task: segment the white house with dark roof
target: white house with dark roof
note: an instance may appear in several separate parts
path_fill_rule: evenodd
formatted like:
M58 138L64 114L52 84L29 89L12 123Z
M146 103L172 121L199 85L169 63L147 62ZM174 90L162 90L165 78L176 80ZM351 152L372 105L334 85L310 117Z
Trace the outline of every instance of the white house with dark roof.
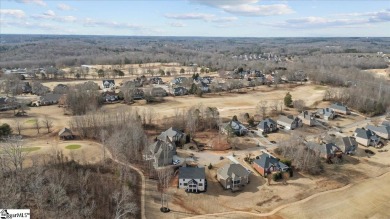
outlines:
M354 135L358 143L363 145L366 146L378 146L380 143L380 138L372 131L368 129L358 128L355 131Z
M179 170L179 177L178 188L183 189L184 189L189 192L202 192L206 190L206 181L205 168L203 167L200 168L196 167L180 167Z
M302 120L300 118L290 115L288 116L280 116L277 122L278 125L283 127L288 130L292 130L299 127L302 127Z

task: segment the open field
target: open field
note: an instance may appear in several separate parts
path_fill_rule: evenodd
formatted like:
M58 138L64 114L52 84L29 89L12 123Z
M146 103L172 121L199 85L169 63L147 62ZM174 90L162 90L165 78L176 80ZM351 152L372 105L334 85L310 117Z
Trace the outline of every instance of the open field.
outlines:
M290 206L277 213L277 215L286 218L297 218L301 219L308 218L377 218L390 218L390 202L387 200L390 200L390 181L390 173L387 173L379 177L370 179L347 188L343 190L321 195L305 202Z
M377 77L387 79L385 80L390 80L390 68L386 68L388 69L375 69L365 70L370 73L371 73Z

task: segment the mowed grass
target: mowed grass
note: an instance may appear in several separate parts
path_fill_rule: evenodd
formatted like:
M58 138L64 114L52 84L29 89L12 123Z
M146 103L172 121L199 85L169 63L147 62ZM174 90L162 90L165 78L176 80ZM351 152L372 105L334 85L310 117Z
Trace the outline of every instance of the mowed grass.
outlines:
M41 147L24 147L26 148L22 148L22 152L31 152L36 151L41 149Z
M81 145L73 144L72 145L68 145L64 148L71 150L73 150L81 148Z
M25 123L30 124L35 124L36 122L36 120L34 119L28 119L30 120L26 120Z

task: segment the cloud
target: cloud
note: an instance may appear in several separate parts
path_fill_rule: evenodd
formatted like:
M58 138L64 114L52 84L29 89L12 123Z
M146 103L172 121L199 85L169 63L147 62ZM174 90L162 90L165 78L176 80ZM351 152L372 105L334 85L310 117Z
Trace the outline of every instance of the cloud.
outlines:
M169 22L168 24L173 27L186 27L187 25L181 22Z
M225 12L242 16L264 16L279 15L290 14L294 12L294 10L290 8L287 4L280 4L262 5L258 4L259 0L189 0L195 3L202 4L221 9Z
M65 11L76 10L70 6L66 4L61 3L57 5L57 9L64 11Z
M83 25L87 27L100 27L117 28L121 28L138 29L142 29L143 27L141 25L128 23L124 23L112 21L101 21L95 20L91 18L87 18L83 21Z
M185 14L165 14L164 16L167 18L171 19L188 20L202 20L208 22L214 22L219 23L232 22L238 19L235 17L217 17L217 16L213 14L195 13L187 13Z
M12 26L20 28L36 29L51 30L60 30L60 28L56 25L38 22L20 21L9 21L3 20L2 19L1 24L7 26Z
M227 12L239 15L246 16L264 16L279 15L290 14L294 12L289 6L284 4L264 5L257 5L244 4L240 5L227 5L220 7Z
M17 2L27 4L34 4L42 6L47 6L46 2L45 2L42 0L14 0Z
M329 17L315 17L315 16L299 18L289 19L283 22L275 23L260 23L258 24L283 28L315 28L338 27L361 27L361 25L366 25L374 23L386 22L390 22L390 10L382 10L384 11L375 12L355 13L334 15Z
M41 14L35 15L30 16L35 19L39 19L50 20L61 22L73 22L77 21L77 18L73 16L60 16L56 15L54 11L50 10L47 11Z
M0 9L0 16L8 16L18 18L24 18L26 15L24 11L17 9Z

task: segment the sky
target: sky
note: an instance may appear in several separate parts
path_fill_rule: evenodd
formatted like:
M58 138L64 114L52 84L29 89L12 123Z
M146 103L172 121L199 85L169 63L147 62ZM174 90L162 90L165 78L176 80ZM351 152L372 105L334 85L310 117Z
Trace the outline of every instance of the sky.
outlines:
M222 37L390 37L390 0L357 0L353 1L343 0L237 0L126 0L97 1L93 0L62 1L58 0L0 0L0 34L55 34L78 35L110 35L133 36L199 36Z

